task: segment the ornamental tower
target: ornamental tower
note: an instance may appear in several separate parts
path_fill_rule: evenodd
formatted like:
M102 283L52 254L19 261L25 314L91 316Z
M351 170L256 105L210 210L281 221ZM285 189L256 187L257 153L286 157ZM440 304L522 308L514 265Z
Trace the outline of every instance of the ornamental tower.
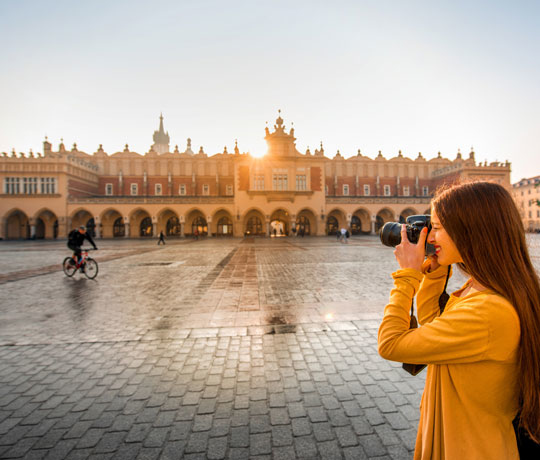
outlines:
M153 138L154 144L152 145L152 149L159 154L169 153L169 146L170 138L167 131L165 134L163 123L163 117L160 113L160 122L159 131L154 131Z

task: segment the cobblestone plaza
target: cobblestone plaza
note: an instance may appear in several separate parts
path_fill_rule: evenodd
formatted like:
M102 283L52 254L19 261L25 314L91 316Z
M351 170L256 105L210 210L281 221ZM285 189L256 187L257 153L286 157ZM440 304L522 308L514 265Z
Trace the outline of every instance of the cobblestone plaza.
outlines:
M68 279L61 270L61 260L69 253L63 242L0 242L0 458L53 459L80 459L277 458L410 459L413 451L424 376L410 377L397 364L385 361L377 355L377 330L392 284L390 273L398 269L391 249L382 246L376 237L362 236L341 244L334 237L168 240L166 246L156 246L156 240L98 240L99 275L92 281L78 274ZM535 267L540 270L540 235L532 235L529 241ZM449 288L455 290L466 279L456 272Z

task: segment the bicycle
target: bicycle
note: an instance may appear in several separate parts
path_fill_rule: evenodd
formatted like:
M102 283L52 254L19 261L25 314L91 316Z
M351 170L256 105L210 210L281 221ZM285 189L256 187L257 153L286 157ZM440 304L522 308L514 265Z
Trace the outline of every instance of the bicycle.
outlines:
M63 271L68 277L72 277L78 269L89 279L93 279L97 276L98 272L98 265L95 260L88 256L88 252L92 249L88 249L86 250L81 250L81 258L80 262L75 262L73 257L66 257L63 262Z

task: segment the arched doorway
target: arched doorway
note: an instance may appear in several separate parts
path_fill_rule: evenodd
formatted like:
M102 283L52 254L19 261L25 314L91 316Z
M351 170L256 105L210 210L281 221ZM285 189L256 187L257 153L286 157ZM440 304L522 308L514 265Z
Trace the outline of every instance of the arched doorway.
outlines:
M375 227L375 231L378 232L383 227L385 223L390 222L394 220L394 216L392 212L388 209L383 209L378 212L378 213L376 217Z
M124 237L125 235L125 228L124 221L122 217L118 217L114 222L113 227L113 237Z
M361 233L361 222L358 216L354 215L353 215L351 219L351 232L353 235L357 235Z
M298 235L302 236L307 235L311 235L311 225L310 220L307 216L303 215L302 215L297 218L296 225L296 231Z
M296 230L296 234L301 236L310 235L317 235L317 218L314 213L311 209L303 209L297 213L295 225Z
M6 239L15 239L30 238L30 229L28 217L22 211L16 210L9 214L6 220L6 225L5 229Z
M406 208L400 213L399 220L400 223L404 223L406 222L406 218L412 215L417 215L418 213L415 209L411 208Z
M371 220L370 213L365 209L358 209L353 215L351 219L351 232L353 235L366 234L371 234Z
M246 230L245 234L248 235L252 236L257 235L262 235L264 234L263 227L261 219L257 216L256 215L252 215L247 221L246 226Z
M53 239L54 237L55 225L57 221L56 215L52 211L45 209L36 214L34 221L35 223L35 232L34 237L37 239Z
M272 214L270 218L270 229L271 235L278 236L287 236L289 233L290 215L286 210L282 209L276 209Z
M181 225L179 220L178 217L174 216L168 219L166 225L166 235L175 237L176 236L180 236L181 234Z
M142 237L152 237L153 235L153 228L152 221L150 217L146 217L141 220L141 222L139 227L140 229L140 233L138 234Z
M101 213L98 224L100 229L100 234L101 238L125 237L125 230L124 219L120 213L120 212L114 209L107 209Z
M335 235L339 230L339 226L337 218L334 216L328 216L326 226L326 231L327 235Z
M37 218L35 222L35 238L38 239L44 239L45 237L46 232L45 223L42 218Z
M232 221L228 217L224 216L219 219L219 220L217 224L217 235L220 236L232 236L233 232Z
M199 236L204 236L208 234L208 228L206 220L202 216L198 216L193 220L192 225L192 233L193 235L197 234Z

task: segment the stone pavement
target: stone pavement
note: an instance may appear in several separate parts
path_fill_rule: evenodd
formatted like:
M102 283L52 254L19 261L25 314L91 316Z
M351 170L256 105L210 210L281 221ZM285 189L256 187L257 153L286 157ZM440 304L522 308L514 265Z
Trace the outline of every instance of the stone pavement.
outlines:
M60 263L66 252L63 242L0 242L0 313L0 458L54 459L303 458L409 459L414 445L423 376L411 377L400 369L400 365L382 360L376 352L377 329L391 285L390 273L397 268L391 249L382 247L374 237L353 238L347 246L329 238L303 238L179 240L157 248L154 241L98 241L100 251L93 253L100 264L99 276L93 282L78 275L69 280L57 267L37 276L35 269ZM531 243L538 268L538 238ZM457 273L450 289L458 287L464 279Z

